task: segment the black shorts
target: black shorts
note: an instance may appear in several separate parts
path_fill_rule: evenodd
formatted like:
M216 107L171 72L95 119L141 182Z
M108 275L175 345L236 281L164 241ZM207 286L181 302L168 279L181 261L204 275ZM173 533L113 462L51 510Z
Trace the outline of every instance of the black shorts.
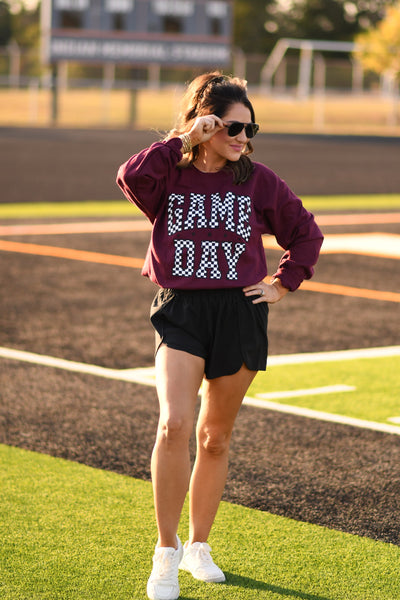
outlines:
M160 288L151 306L150 319L156 331L156 352L161 344L201 357L205 359L205 375L209 379L236 373L244 363L250 370L266 370L268 347L267 329L269 308L266 302L252 304L253 297L246 297L241 288L191 291Z

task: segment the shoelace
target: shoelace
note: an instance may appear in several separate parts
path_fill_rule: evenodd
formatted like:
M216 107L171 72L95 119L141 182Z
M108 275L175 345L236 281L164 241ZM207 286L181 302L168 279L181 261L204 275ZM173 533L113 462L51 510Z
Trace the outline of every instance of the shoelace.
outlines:
M174 555L173 550L169 552L164 552L156 554L154 558L154 563L157 563L157 572L159 576L163 577L167 575L173 575L170 572L173 567L173 561Z
M205 562L209 564L213 563L213 561L210 554L211 549L207 544L202 543L196 550L196 556L203 562Z

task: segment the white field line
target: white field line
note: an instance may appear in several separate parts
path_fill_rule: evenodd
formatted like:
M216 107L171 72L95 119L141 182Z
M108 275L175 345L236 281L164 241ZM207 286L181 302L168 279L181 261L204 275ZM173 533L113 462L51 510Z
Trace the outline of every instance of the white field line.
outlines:
M354 418L343 415L339 415L296 406L278 403L270 401L245 397L243 404L293 415L320 420L372 430L392 434L400 435L400 427L395 425L386 424Z
M4 225L0 226L0 236L25 235L33 235L37 234L42 235L89 233L125 232L144 231L150 231L152 227L150 222L141 218L129 220L122 220L92 221L55 223L27 224L20 224ZM319 215L317 219L319 226L325 226L375 224L391 224L400 222L400 212L392 212L390 213L366 213L344 214Z
M150 231L152 227L151 223L147 220L140 218L127 220L88 221L76 222L29 224L20 224L4 225L0 226L0 236L26 235L43 235L89 233L125 232L144 231ZM400 222L400 212L391 212L389 213L366 213L340 214L318 215L317 219L319 226L338 226L372 224L391 224Z
M141 219L127 221L105 221L83 222L8 225L0 226L0 236L25 235L44 235L88 233L135 232L151 230L151 225L148 221ZM325 234L324 243L321 250L322 254L331 253L345 253L378 256L394 259L400 259L400 235L387 233L371 232L373 233L339 234ZM393 213L388 215L376 215L375 223L400 222L400 213ZM355 223L360 216L360 222L369 223L375 215L344 215L347 219L347 224ZM276 240L273 236L263 236L263 244L265 248L274 249L281 249ZM327 215L327 220L331 219L336 215Z
M336 385L333 385L321 387L304 389L293 390L272 392L256 394L256 398L259 398L263 400L280 399L299 397L324 394L345 392L352 391L356 389L354 386L350 386L340 384Z
M316 353L306 353L283 355L279 355L268 357L268 365L271 366L309 363L338 361L351 360L367 358L374 358L385 357L400 356L400 346L388 346L386 347L380 347L360 349L354 349L338 351L331 351Z
M90 364L72 361L55 357L27 352L4 347L0 347L0 357L7 359L12 359L44 366L63 369L65 370L93 375L110 379L114 379L140 383L153 386L155 382L154 372L154 368L144 369L129 369L121 370L108 368Z
M321 250L321 254L358 254L368 256L375 256L393 259L400 259L400 234L374 232L372 233L334 234L325 234L324 241ZM273 236L263 236L263 245L265 249L276 250L281 249L276 240Z
M16 360L56 368L113 379L153 386L155 385L155 372L154 367L149 368L127 369L119 370L42 355L4 347L0 347L0 358ZM341 415L337 415L300 407L277 403L265 399L245 397L244 404L300 416L364 428L393 434L400 435L400 426L391 425L358 419ZM270 357L269 365L281 365L346 360L365 358L395 356L400 355L400 346L320 353L309 353ZM286 397L294 397L298 391L286 392ZM282 392L277 392L278 396L267 395L268 397L282 398ZM315 388L308 390L308 394L315 393ZM339 391L350 391L342 389Z
M0 226L0 236L26 235L54 235L69 234L92 233L132 232L151 231L152 226L150 222L146 220L139 219L128 221L105 221L61 223L28 224L6 225Z

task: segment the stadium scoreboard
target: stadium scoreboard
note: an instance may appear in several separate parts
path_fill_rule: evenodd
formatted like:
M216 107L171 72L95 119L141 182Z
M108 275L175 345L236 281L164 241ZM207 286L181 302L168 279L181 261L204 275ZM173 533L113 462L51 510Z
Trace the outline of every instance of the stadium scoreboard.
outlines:
M55 63L68 60L89 63L102 63L109 62L131 64L157 63L166 65L211 66L222 66L230 63L232 28L232 1L228 0L42 0L42 42L43 58L46 63Z

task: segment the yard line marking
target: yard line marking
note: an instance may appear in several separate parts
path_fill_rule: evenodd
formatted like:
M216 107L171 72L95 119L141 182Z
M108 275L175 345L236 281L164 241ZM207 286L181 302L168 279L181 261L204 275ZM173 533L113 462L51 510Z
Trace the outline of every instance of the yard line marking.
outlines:
M49 356L37 354L5 347L0 347L0 357L45 366L112 379L151 386L155 387L155 367L146 368L118 370L84 363L76 362ZM245 397L244 404L260 408L268 409L290 414L369 429L393 434L400 435L400 427L391 425L358 419L341 415L337 415L300 407L276 403L256 398ZM362 355L366 357L400 355L400 346L395 347L381 348L352 351L355 357ZM275 364L297 364L299 355L276 356L270 359L280 359ZM308 362L314 362L326 353L317 353L315 358L312 353L303 355ZM344 352L328 353L330 361L334 353L340 358ZM347 359L351 356L346 354Z
M0 240L0 250L21 253L88 262L141 269L144 264L144 259L106 254L96 252L76 250L68 248L25 243L4 240ZM300 288L302 290L368 299L400 303L400 293L359 288L334 284L304 281Z
M83 373L113 379L124 379L124 377L119 377L120 371L113 369L90 364L72 361L65 359L18 350L5 347L0 347L0 357L7 359L18 360L24 362L45 366L62 369L69 371Z
M364 420L337 414L329 413L286 404L281 404L269 401L252 398L246 396L243 402L243 404L255 407L303 417L357 427L392 434L400 435L400 427L393 425Z
M0 347L0 357L36 363L65 369L86 372L90 369L96 375L101 374L104 376L116 375L122 379L135 381L133 378L138 374L146 379L153 380L154 367L142 368L114 369L69 360L6 347ZM400 345L396 346L391 346L334 351L268 356L268 366L277 366L323 362L333 362L351 360L400 356Z
M400 345L398 346L392 346L357 349L352 349L337 351L332 351L312 353L303 353L284 355L277 355L268 357L268 366L275 366L299 364L322 362L331 362L362 359L386 357L400 356Z
M337 384L339 385L333 385L314 388L294 390L280 391L256 394L256 398L263 400L279 399L299 397L314 395L355 391L356 387L352 386Z

